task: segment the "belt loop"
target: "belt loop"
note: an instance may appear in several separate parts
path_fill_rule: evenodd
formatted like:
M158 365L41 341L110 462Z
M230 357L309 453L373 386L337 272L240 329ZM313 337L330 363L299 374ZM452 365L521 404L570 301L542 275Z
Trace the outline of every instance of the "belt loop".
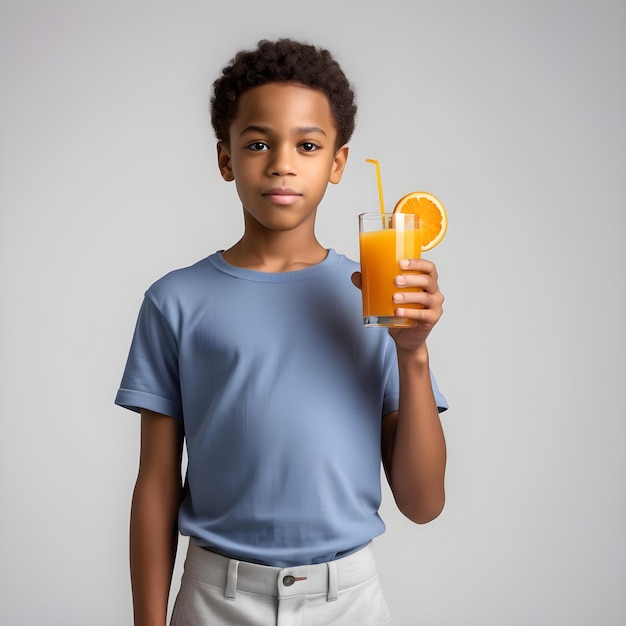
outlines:
M328 572L328 590L327 601L336 601L338 598L338 587L337 572L336 565L334 561L327 562Z
M239 561L234 559L230 559L228 566L226 584L224 594L224 598L231 600L235 599L236 595L238 572Z

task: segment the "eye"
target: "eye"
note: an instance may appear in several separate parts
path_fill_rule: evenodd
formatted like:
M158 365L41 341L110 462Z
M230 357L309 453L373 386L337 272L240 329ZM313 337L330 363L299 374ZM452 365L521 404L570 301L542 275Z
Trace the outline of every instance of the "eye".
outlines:
M319 149L319 147L317 144L310 142L303 142L300 146L303 151L306 152L313 152Z
M263 151L268 149L268 147L266 143L258 141L252 143L247 146L249 150L256 151Z

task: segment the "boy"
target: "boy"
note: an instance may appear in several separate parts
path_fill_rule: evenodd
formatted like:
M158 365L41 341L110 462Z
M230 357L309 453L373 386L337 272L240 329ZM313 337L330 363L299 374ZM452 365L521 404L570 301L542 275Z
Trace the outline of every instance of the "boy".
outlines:
M320 245L314 234L316 212L328 183L339 184L346 162L356 112L353 91L330 52L286 39L260 42L256 50L240 52L214 84L211 119L218 139L217 160L223 179L234 181L244 212L244 234L236 244L185 269L169 273L146 292L116 403L142 413L140 466L131 508L130 553L135 625L164 625L178 531L190 537L184 575L172 617L173 626L232 625L381 625L390 621L372 558L371 540L385 530L379 515L381 459L399 509L414 522L425 523L439 515L444 503L445 443L437 411L447 407L430 376L426 339L443 312L435 265L425 259L401 261L397 279L397 314L415 320L411 329L362 329L360 300L358 264ZM187 476L181 486L181 466L183 439L188 453ZM422 303L422 310L401 308L407 302ZM404 286L420 286L423 292L402 292Z

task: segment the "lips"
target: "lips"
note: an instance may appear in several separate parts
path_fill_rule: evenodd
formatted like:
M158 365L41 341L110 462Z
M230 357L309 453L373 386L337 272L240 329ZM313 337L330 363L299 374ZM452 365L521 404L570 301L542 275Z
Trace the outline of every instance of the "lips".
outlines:
M290 188L273 188L262 193L263 196L278 204L286 205L294 202L301 198L302 194Z

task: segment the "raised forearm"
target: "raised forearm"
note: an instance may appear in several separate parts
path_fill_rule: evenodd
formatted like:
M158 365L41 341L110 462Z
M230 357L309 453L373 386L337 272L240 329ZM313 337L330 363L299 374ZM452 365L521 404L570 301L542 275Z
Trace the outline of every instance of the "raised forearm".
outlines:
M416 523L425 523L437 517L443 508L445 500L444 482L446 462L446 451L445 440L432 389L427 348L424 343L417 351L398 349L400 385L400 402L390 467L390 483L398 506L404 515Z
M165 626L167 617L167 608L169 593L177 546L177 514L181 496L181 485L173 485L166 487L151 482L140 475L137 480L133 496L130 530L130 564L135 626Z

